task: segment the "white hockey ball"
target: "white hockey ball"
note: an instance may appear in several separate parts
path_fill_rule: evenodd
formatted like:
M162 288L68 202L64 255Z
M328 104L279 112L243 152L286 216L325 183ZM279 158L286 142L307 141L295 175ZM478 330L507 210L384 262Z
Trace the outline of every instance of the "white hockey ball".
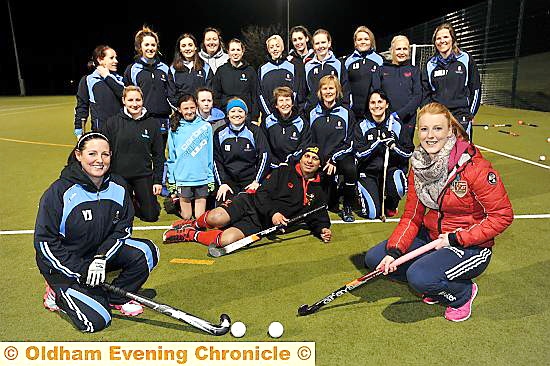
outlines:
M231 334L235 337L238 338L240 338L244 336L246 332L246 327L244 323L240 322L237 322L233 323L230 329Z
M284 327L283 326L280 322L272 322L269 326L268 330L268 334L273 338L277 338L281 337L284 331Z

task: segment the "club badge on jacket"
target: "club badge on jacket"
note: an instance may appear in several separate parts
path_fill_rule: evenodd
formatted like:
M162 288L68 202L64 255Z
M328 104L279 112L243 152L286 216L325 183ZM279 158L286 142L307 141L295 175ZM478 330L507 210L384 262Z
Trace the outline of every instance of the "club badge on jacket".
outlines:
M451 183L450 187L457 197L462 198L467 194L468 190L468 185L466 181L460 180L456 180Z

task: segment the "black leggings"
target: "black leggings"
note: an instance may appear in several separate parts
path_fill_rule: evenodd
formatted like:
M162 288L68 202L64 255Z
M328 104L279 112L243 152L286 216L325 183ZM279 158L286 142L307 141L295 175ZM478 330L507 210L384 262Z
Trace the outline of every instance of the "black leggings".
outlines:
M352 207L356 205L357 198L356 194L357 170L354 156L350 155L346 155L341 159L336 162L336 176L325 176L324 178L323 186L328 198L329 205L335 204L338 202L339 196L337 192L337 182L336 180L339 175L343 175L343 187L342 191L343 195L343 205L346 207Z
M153 193L153 185L152 176L146 176L142 177L125 177L128 186L128 190L133 198L135 212L135 216L146 222L155 222L158 220L160 213L160 206L155 195Z

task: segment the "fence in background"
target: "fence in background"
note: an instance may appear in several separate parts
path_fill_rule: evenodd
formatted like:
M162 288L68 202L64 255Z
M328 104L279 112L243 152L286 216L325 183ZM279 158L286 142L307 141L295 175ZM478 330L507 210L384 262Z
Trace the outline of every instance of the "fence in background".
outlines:
M482 103L500 106L550 111L550 75L546 70L550 62L550 52L544 57L529 57L532 55L550 51L550 6L547 0L514 0L508 1L489 0L398 32L408 37L411 43L421 45L432 44L432 32L442 22L448 22L452 24L456 32L460 48L469 52L477 63L482 83ZM377 40L383 47L389 47L393 35ZM417 57L425 57L425 52L430 52L430 47L420 46L417 50L421 52Z

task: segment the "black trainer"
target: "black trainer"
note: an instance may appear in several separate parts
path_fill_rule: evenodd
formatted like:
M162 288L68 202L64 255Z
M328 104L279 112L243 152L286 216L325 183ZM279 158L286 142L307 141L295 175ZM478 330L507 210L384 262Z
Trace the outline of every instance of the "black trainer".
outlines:
M344 206L340 214L341 217L344 222L354 222L355 220L355 218L352 210L351 207L347 206Z

